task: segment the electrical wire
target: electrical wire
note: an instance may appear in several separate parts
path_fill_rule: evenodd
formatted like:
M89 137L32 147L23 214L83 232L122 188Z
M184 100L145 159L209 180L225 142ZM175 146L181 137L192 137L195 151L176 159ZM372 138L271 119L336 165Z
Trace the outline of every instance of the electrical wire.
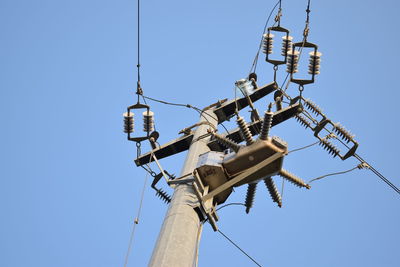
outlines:
M146 96L143 95L142 97L149 100L167 105L177 106L182 107L186 107L194 110L200 114L209 124L210 122L206 116L215 120L217 120L217 119L210 115L206 113L205 113L199 108L195 106L188 104L174 103L161 100ZM230 134L228 130L223 123L220 123L221 125L227 133L228 134Z
M309 184L315 181L322 179L326 177L338 175L348 173L355 170L356 169L360 169L359 165L357 165L357 166L348 170L339 172L332 173L320 176L316 178L312 179L308 182Z
M236 206L234 205L238 206L237 205L243 206L247 206L245 204L241 203L230 203L223 205L216 209L218 210L215 211L218 211L226 207L231 206Z
M298 151L311 147L319 143L321 141L316 141L318 142L315 142L311 144L295 149L292 150L288 152L288 154Z
M231 239L227 236L220 230L217 231L224 237L232 244L237 248L252 261L258 266L261 267L263 266L261 265L253 258L241 248Z
M354 154L354 155L358 160L367 164L368 164L370 170L384 182L392 188L396 193L400 194L400 189L397 187L392 183L384 176L370 164L365 161L362 157L357 154Z
M249 74L253 72L256 72L257 65L260 52L261 48L262 48L263 38L264 38L263 36L265 33L268 26L269 21L272 15L276 8L280 3L281 1L279 0L275 5L270 12L264 27L263 31L263 35L262 35L259 47L255 57L253 61L253 63L251 68ZM253 69L254 67L254 71Z
M196 248L196 253L194 261L194 266L197 267L198 267L198 263L199 253L200 243L201 235L203 227L203 223L202 225L201 223L198 229L197 237Z
M138 212L133 224L131 233L128 247L127 252L125 258L124 267L126 267L128 263L129 257L131 250L135 233L136 226L139 222L141 212L144 196L146 186L149 175L147 172L143 187L141 195L141 197Z
M137 79L140 84L140 0L137 0L137 68L138 70L137 75Z

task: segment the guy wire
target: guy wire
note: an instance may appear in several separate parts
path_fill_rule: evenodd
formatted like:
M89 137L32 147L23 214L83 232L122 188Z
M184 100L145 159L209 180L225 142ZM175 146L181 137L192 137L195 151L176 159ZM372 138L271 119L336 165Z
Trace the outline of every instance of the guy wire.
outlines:
M149 173L146 173L146 177L144 183L141 195L141 197L138 212L133 224L128 247L127 252L125 258L124 267L126 267L127 266L129 257L131 250L134 237L136 225L139 223L140 216L143 202L145 190L147 182L149 175Z
M232 240L227 236L220 230L217 231L224 237L232 244L237 248L246 256L257 265L257 266L262 267L257 261L248 254L241 248Z

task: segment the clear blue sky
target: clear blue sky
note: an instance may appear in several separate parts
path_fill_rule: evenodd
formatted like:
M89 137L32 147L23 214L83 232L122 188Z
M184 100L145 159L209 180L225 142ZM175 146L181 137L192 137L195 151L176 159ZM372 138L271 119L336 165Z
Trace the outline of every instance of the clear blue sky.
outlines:
M136 1L51 0L0 0L0 102L1 129L0 208L0 266L9 267L35 266L46 267L97 266L123 266L132 224L139 205L140 194L145 178L144 170L134 167L135 147L122 133L122 112L135 101L136 63ZM293 266L388 267L399 266L398 252L400 233L399 196L369 171L357 171L315 182L311 190L302 190L289 184L285 185L284 207L280 210L270 200L264 187L260 185L253 210L247 216L242 207L228 207L220 212L219 228L264 266L283 267ZM315 1L311 3L310 40L318 44L323 54L321 72L315 84L306 87L304 94L317 102L334 121L339 121L354 133L360 145L358 152L395 184L400 186L398 171L398 99L400 95L398 85L399 2L393 0L371 1ZM233 97L233 83L247 75L256 52L266 18L276 1L210 1L149 1L142 2L142 84L146 95L162 99L204 107L220 99ZM129 265L146 267L167 208L147 186L140 223L137 228ZM308 180L317 176L354 167L358 162L353 158L346 161L332 158L318 146L285 157L285 168ZM249 260L218 234L205 225L200 250L200 266L254 266ZM170 107L152 103L161 144L178 137L178 131L198 121L198 114L187 109ZM304 27L306 0L283 0L282 25L290 29L299 42ZM272 133L288 141L290 149L314 142L312 135L293 120L273 129ZM260 59L258 70L260 84L272 82L272 66ZM179 174L185 153L161 162L168 171ZM238 188L229 201L244 201L245 188ZM273 97L267 97L256 105L262 113ZM294 96L298 90L292 84L288 92Z

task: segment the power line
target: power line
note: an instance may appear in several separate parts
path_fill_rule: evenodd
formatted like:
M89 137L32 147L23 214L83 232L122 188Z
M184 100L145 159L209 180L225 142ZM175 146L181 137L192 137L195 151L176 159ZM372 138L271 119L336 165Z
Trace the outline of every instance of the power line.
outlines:
M361 169L358 164L358 166L355 167L345 171L338 172L332 173L317 177L318 178L311 179L308 183L322 179L326 177L337 175L344 174L352 171L356 169Z
M247 206L245 204L241 203L230 203L226 204L222 206L219 207L219 209L218 207L216 211L218 211L226 207L231 206L236 206L234 205L239 206L239 205L243 206Z
M384 176L370 164L365 161L362 157L357 154L353 155L360 161L365 163L368 164L370 170L383 181L393 189L396 193L400 194L400 189L397 187L392 183Z
M261 265L253 258L248 254L241 248L232 240L227 236L220 230L217 231L224 237L232 244L237 248L252 261L258 266L261 267L263 266Z
M139 205L138 212L133 224L131 233L128 247L127 252L125 258L124 267L126 267L127 266L129 257L131 250L134 237L136 226L139 222L141 212L144 196L146 186L149 175L147 172L143 187L141 195L140 203Z
M318 142L315 142L311 144L295 149L292 150L288 152L288 154L302 150L313 146L319 143L321 141L316 141Z
M175 106L184 107L192 109L199 113L206 121L210 123L210 122L206 116L205 115L209 116L208 117L213 119L216 120L214 117L206 113L202 113L204 112L199 108L195 106L188 104L174 103L165 101L142 95L142 96L144 99L148 99L162 104ZM223 123L220 123L220 124L228 134L230 134L228 130Z
M280 3L281 1L279 0L271 10L268 17L263 30L263 33L258 50L254 59L253 62L252 66L250 70L250 74L253 70L254 67L254 72L256 71L258 60L261 48L262 48L263 38L264 38L263 35L264 35L266 30L268 26L268 24L273 12L274 12L276 8Z

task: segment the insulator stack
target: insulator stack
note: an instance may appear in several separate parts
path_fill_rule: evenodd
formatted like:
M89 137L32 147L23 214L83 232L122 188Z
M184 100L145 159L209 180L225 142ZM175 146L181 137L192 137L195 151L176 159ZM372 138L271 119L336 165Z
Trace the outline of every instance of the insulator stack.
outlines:
M134 131L134 113L130 112L126 112L123 114L124 120L124 132L127 133L133 133Z
M246 209L246 213L248 214L253 205L255 195L257 184L258 183L250 183L252 184L248 184L247 192L246 197L245 203Z
M236 121L239 127L244 139L245 139L247 145L250 145L254 143L254 141L252 137L251 133L245 121L242 116L237 116L237 120Z
M267 33L263 35L263 53L268 54L272 54L273 48L273 41L274 35L270 33Z
M319 144L326 150L327 150L329 154L333 155L333 157L339 156L340 150L336 147L330 142L325 139L322 139Z
M283 169L281 169L278 174L282 177L286 179L296 185L300 187L306 187L308 189L312 188L300 178L294 175Z
M296 114L298 115L295 115L296 120L307 129L308 128L312 128L311 123L309 120L302 115L300 114Z
M300 51L294 50L289 50L287 56L287 67L286 71L289 73L297 73L298 71L299 52Z
M285 56L291 51L292 47L292 42L293 38L294 37L285 35L285 36L282 37L283 41L282 44L281 55L284 56Z
M216 133L212 133L212 135L216 138L217 142L221 144L227 148L231 148L234 152L238 152L241 146L232 140L226 137L220 135Z
M264 118L261 130L260 137L258 137L262 140L267 140L268 138L270 129L272 125L272 121L274 113L270 111L266 111L268 112L265 112Z
M308 73L316 75L320 73L320 65L322 53L315 51L313 51L309 53L310 58L309 59L309 69Z
M154 131L154 113L151 111L146 111L144 112L143 113L143 131L148 133Z
M156 193L156 197L157 196L166 203L170 203L172 199L171 196L169 196L166 192L161 189L158 189Z
M348 143L353 140L354 136L342 126L339 124L335 124L334 131Z
M282 199L280 194L274 182L271 177L269 177L264 179L264 182L268 190L273 201L277 203L279 207L282 207Z
M305 106L312 112L318 115L324 116L323 115L323 113L320 107L314 103L309 99L306 99L304 102Z

